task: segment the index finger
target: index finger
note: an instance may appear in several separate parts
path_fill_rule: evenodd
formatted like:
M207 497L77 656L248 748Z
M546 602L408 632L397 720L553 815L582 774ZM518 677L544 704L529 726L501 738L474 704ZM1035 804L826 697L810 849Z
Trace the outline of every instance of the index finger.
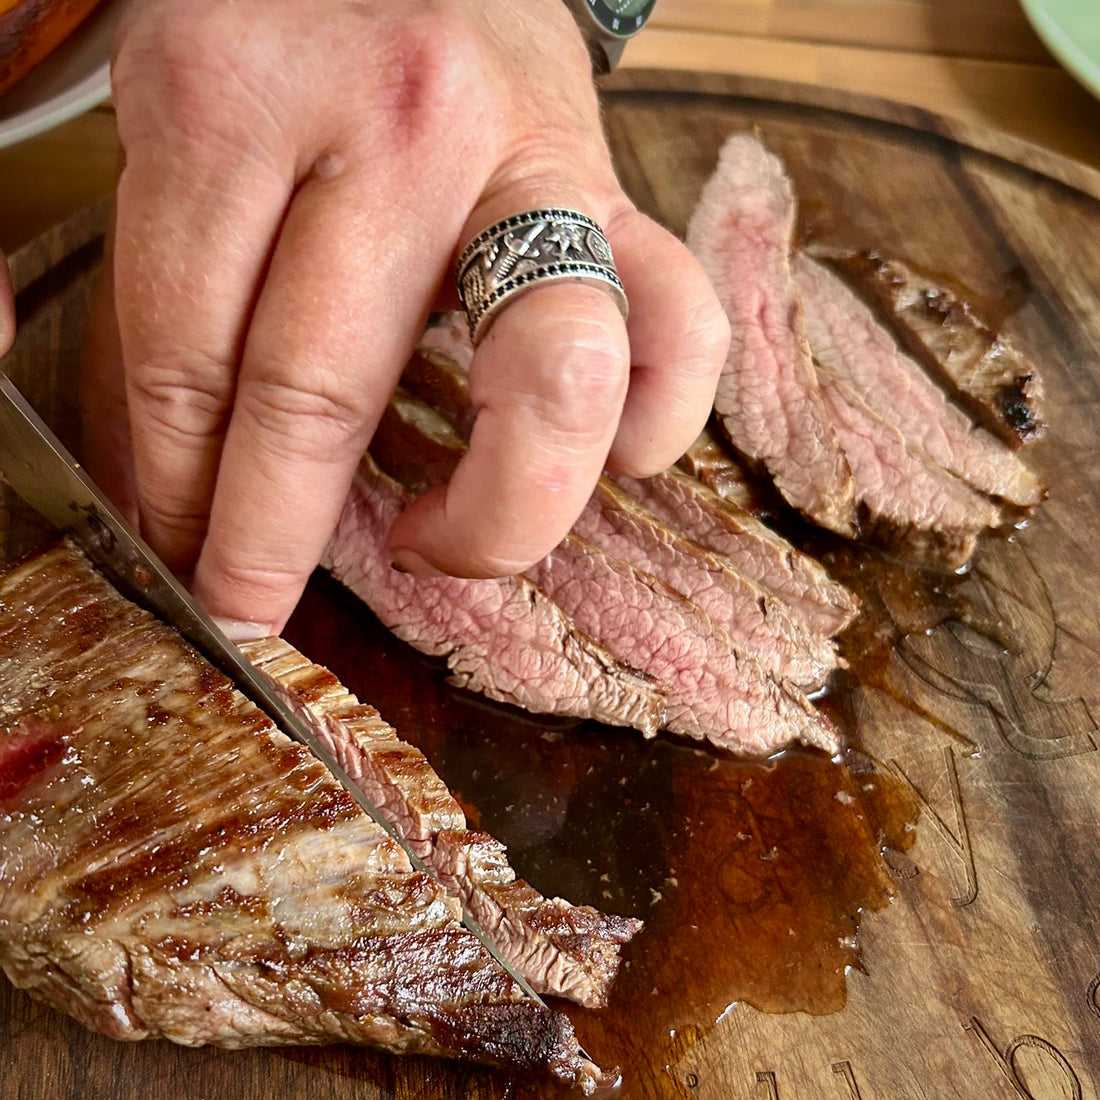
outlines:
M503 309L476 353L470 367L471 398L478 411L468 450L447 486L427 493L404 511L391 529L390 546L397 564L419 574L436 570L460 576L500 576L522 571L549 552L567 533L582 510L604 466L618 426L628 386L630 358L626 329L615 299L600 287L582 282L535 287Z

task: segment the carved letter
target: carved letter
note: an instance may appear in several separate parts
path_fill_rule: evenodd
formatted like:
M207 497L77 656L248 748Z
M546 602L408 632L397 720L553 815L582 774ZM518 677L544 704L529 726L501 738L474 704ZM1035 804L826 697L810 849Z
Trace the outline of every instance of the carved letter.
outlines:
M891 770L905 782L930 816L933 823L952 851L963 863L966 885L963 893L950 899L952 906L961 908L970 904L977 898L978 888L973 853L961 793L954 751L951 746L944 746L944 759L948 774L958 836L949 827L895 760L890 761Z
M964 1027L974 1032L1023 1100L1039 1100L1020 1079L1019 1072L1016 1066L1016 1053L1023 1047L1041 1051L1048 1056L1061 1071L1070 1087L1072 1100L1082 1100L1082 1090L1079 1078L1063 1054L1047 1040L1041 1037L1029 1034L1017 1036L1008 1045L1002 1055L975 1016Z
M757 1083L764 1083L766 1090L766 1096L765 1100L779 1100L779 1096L775 1073L771 1071L757 1071L756 1076Z
M834 1063L831 1067L833 1072L843 1076L848 1088L849 1096L849 1100L862 1100L860 1091L851 1066L847 1060L842 1062Z

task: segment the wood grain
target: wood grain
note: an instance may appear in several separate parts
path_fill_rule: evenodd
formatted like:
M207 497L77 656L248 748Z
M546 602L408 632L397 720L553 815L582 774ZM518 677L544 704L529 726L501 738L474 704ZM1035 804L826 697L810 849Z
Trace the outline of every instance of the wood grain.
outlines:
M842 703L862 746L924 807L912 850L894 862L896 900L862 921L861 968L848 973L846 1005L830 1014L766 1014L741 1001L725 1012L678 1018L671 1034L659 1003L642 997L611 1009L617 1027L653 1035L622 1095L657 1100L1055 1100L1100 1095L1100 869L1095 858L1100 780L1099 612L1095 592L1100 563L1100 452L1095 441L1100 391L1100 200L1049 175L1033 149L1025 166L910 126L781 99L739 96L740 84L667 78L609 92L606 117L624 184L641 206L680 233L725 135L753 125L786 160L798 186L806 230L829 243L872 246L955 279L1042 363L1053 426L1032 457L1051 494L1035 519L1010 540L987 542L969 574L950 583L955 618L926 634L891 586L882 588L898 638L882 653L851 652L861 683L849 682ZM125 1046L92 1035L2 983L0 987L0 1048L6 1053L1 1100L224 1098L265 1095L344 1098L538 1096L538 1090L485 1071L345 1049L227 1052L181 1050L162 1043ZM629 872L592 830L580 851L540 853L530 833L619 813L617 785L595 793L570 774L570 735L550 730L559 755L553 772L532 772L483 819L524 858L519 870L589 888L582 872L586 852L612 879ZM87 294L87 269L76 263L25 324L9 368L64 430L75 432L72 392L80 304ZM296 627L298 643L328 661L364 696L381 699L412 659L398 648L364 660L355 615L318 589ZM387 698L387 711L402 729L435 731L442 774L459 786L488 759L476 736L447 743L453 724L478 707L432 693L437 671L419 664L423 698ZM85 248L95 228L65 228L14 261L21 282L44 289L61 253ZM681 892L658 857L639 882L655 894L643 913L656 929ZM511 803L527 797L535 808L551 782L571 792L560 819L520 813ZM730 941L708 959L708 978L736 969L740 944ZM820 934L809 914L775 936ZM643 938L631 956L633 969L656 965ZM688 991L704 977L687 967L677 979ZM671 794L657 813L688 812ZM776 972L774 993L781 996L788 975ZM582 1039L593 1022L578 1014Z

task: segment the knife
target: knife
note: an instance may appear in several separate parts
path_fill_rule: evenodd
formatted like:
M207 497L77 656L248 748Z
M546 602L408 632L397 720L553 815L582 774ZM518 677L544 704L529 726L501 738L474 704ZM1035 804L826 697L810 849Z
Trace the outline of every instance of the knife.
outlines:
M115 508L10 381L0 371L0 475L24 501L73 540L123 595L152 613L182 635L203 657L229 677L240 691L272 719L281 731L304 745L322 763L362 809L404 850L414 869L438 881L435 875L359 788L335 758L229 640ZM461 921L531 1000L546 1008L545 1002L493 943L464 907Z

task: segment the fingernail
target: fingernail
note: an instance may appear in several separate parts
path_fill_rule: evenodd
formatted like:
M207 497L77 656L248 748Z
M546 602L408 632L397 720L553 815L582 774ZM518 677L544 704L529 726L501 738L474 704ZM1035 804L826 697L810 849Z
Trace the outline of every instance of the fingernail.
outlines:
M213 616L213 621L232 642L237 643L250 641L272 636L278 633L273 624L263 624L254 622L229 619Z
M396 571L420 577L442 577L446 575L432 565L418 553L409 549L401 548L393 552L392 561L393 566Z

